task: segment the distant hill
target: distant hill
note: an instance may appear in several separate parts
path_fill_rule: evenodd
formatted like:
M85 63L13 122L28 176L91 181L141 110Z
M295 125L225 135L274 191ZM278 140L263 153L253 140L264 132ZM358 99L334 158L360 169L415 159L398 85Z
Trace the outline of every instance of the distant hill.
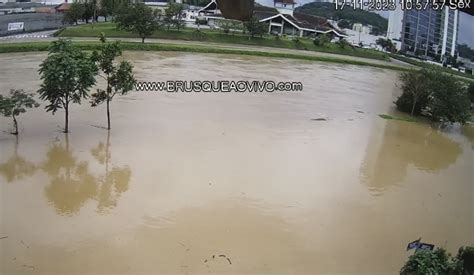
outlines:
M322 17L335 20L339 20L343 19L351 23L361 23L365 25L371 25L377 28L379 32L386 32L388 24L388 20L378 14L371 12L366 11L359 9L354 10L354 9L350 7L346 7L341 10L335 10L335 4L330 3L312 2L296 8L296 11L299 12Z

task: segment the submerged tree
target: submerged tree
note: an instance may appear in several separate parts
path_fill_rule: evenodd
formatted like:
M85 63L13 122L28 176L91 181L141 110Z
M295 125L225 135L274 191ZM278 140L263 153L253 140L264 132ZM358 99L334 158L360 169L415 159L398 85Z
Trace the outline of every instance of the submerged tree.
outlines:
M93 107L97 106L105 102L107 110L107 121L108 129L111 130L110 111L110 103L115 95L125 95L132 90L136 81L135 81L132 70L133 70L133 66L127 61L121 61L118 65L114 62L116 58L122 55L118 40L112 43L106 41L105 35L101 33L100 40L102 43L98 51L93 51L93 60L97 62L99 68L102 74L98 74L106 80L106 90L98 89L96 93L92 94L92 98L91 103Z
M39 72L41 76L42 83L38 91L41 99L48 101L50 104L45 107L47 111L54 114L60 109L64 109L65 113L65 123L64 132L69 133L69 111L70 103L75 103L80 104L82 99L88 97L88 91L95 83L95 76L97 73L97 67L88 54L73 46L70 40L59 40L53 42L50 48L48 57L44 60L40 66Z
M403 94L399 98L396 103L398 108L403 111L412 113L410 115L419 115L428 103L428 97L430 93L429 88L429 84L431 80L431 74L427 69L423 69L419 71L415 71L405 72L400 75L400 79L402 82L402 86Z
M453 76L442 72L439 70L425 69L404 73L401 76L403 93L396 101L397 108L401 111L417 115L421 114L430 118L433 122L448 123L453 123L458 122L463 124L470 118L470 101L466 85Z
M15 90L11 89L10 92L10 96L4 96L0 95L0 114L6 117L12 117L14 124L14 131L10 133L18 136L18 123L16 117L21 114L26 112L28 108L36 108L40 105L33 99L34 95L26 93L22 90Z

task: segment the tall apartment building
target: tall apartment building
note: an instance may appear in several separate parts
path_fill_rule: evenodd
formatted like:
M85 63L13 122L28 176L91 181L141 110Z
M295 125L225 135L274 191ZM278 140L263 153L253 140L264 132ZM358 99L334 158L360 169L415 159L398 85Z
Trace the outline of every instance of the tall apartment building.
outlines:
M401 51L429 59L440 60L445 56L449 55L454 56L456 52L458 33L459 16L457 10L452 10L447 7L441 10L435 10L431 9L416 11L418 10L409 10L403 11L398 5L397 10L390 12L387 34L387 38L393 40Z

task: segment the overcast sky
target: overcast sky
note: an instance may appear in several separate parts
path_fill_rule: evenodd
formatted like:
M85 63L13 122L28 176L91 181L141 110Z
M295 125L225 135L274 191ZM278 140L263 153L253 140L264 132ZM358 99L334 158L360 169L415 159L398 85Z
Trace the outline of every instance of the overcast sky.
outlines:
M460 13L459 33L458 44L468 44L472 48L474 48L474 16L461 12ZM265 5L273 5L273 0L255 0L258 2ZM310 0L296 0L299 5L311 2L315 2ZM384 12L380 14L388 19L388 12Z

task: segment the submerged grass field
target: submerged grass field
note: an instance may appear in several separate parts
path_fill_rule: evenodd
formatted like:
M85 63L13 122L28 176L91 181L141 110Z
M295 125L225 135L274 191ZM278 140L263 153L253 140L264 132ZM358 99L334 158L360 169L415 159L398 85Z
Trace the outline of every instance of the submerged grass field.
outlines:
M226 34L220 31L210 30L204 30L198 31L190 28L178 31L176 30L158 30L149 38L207 42L271 47L314 51L354 56L382 60L389 60L389 56L385 53L380 52L373 50L347 47L343 49L334 44L329 44L325 46L314 46L312 39L303 38L299 38L297 42L285 37L277 39L273 36L255 37L249 40L249 36L241 34ZM58 37L97 37L100 33L104 33L108 37L138 38L138 35L117 29L114 23L99 23L95 24L91 24L69 27L57 33Z
M316 56L312 56L300 54L271 52L265 51L257 51L233 49L214 48L201 46L191 46L156 43L120 42L122 50L139 51L164 51L187 52L201 53L218 54L232 54L252 56L295 59L301 60L326 62L342 64L365 66L375 67L385 69L390 69L400 71L405 71L409 70L408 68L362 61L355 60L342 57ZM47 51L50 44L49 42L30 42L28 43L12 43L0 44L0 53L19 52L24 52ZM86 41L73 41L74 45L84 50L95 50L100 44L100 42Z

